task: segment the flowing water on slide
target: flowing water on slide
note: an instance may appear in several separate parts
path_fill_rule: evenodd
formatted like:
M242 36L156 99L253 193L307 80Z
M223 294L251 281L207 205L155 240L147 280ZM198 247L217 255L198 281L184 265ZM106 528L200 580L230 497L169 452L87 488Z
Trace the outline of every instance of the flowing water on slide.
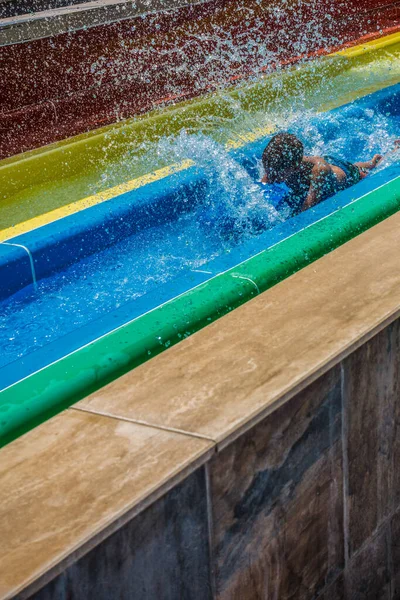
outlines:
M39 282L37 293L27 288L2 303L0 324L1 366L21 357L129 301L139 297L187 270L200 268L203 264L263 230L273 227L285 217L273 208L279 197L279 189L259 186L260 166L255 159L251 173L227 152L224 146L203 133L194 135L183 131L177 136L164 138L151 150L174 162L187 158L193 159L206 175L208 181L203 204L165 224L147 229L75 264L64 271ZM275 124L281 129L289 130L302 138L308 155L332 154L354 161L371 157L375 153L385 154L392 149L394 140L399 137L400 125L400 114L385 114L372 108L363 108L354 103L335 112L315 114L301 110L288 115L274 115ZM381 168L398 160L398 155L392 154L387 157Z
M162 137L159 141L143 140L139 144L134 141L119 164L105 166L98 180L92 183L92 192L109 187L137 172L138 163L147 170L191 158L207 177L207 185L201 205L160 226L150 228L76 263L67 269L39 282L37 292L28 287L0 304L0 366L5 365L88 323L92 320L143 295L187 270L197 269L215 257L227 252L247 238L273 227L289 216L276 211L275 206L286 190L260 186L260 157L255 157L250 171L241 164L240 154L234 155L227 150L227 143L235 139L235 132L272 127L277 130L289 130L301 138L309 155L333 154L353 161L369 158L375 153L387 154L400 134L399 115L385 114L378 110L361 108L355 103L333 112L313 112L308 89L299 85L290 99L280 92L280 79L274 77L275 99L266 110L255 111L242 100L240 91L255 82L242 86L234 98L221 89L218 97L224 106L223 116L213 117L207 116L195 123L195 127L185 126L174 136ZM335 100L336 90L340 88L342 95L358 86L377 88L381 81L400 81L400 62L385 58L384 51L372 70L367 67L355 67L329 80L321 79L314 91L312 100L319 98L327 104ZM390 161L398 159L392 154Z

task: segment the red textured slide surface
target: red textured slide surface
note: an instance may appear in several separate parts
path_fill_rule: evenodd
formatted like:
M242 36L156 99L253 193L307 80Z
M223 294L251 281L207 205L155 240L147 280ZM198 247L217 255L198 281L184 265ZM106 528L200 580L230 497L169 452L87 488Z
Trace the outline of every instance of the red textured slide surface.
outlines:
M390 32L400 26L400 1L372 0L213 0L209 2L28 42L0 48L1 79L0 104L0 154L1 158L49 143L150 110L160 104L190 98L258 72L274 68L278 63L298 60L316 53L328 52L349 42Z

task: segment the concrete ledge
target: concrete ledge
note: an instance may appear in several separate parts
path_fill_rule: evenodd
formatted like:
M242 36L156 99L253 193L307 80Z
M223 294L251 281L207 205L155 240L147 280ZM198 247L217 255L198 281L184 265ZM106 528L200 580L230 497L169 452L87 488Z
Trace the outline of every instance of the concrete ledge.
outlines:
M206 461L213 446L210 441L94 415L80 411L69 410L42 425L2 451L0 471L1 487L0 599L13 598L22 591L22 597L27 597L78 558L87 552L182 480Z

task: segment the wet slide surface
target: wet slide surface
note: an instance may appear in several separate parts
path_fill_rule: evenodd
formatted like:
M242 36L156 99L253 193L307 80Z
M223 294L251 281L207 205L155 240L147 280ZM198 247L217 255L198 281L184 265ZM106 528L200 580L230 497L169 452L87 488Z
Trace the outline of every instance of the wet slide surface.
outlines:
M155 213L137 233L103 249L90 256L51 276L39 281L36 289L30 286L2 302L0 328L1 368L24 357L22 374L20 366L0 371L1 386L5 387L21 376L44 366L48 361L62 356L113 328L171 298L195 284L230 268L277 241L275 229L280 232L280 239L304 227L304 217L291 217L275 209L286 192L284 186L262 186L259 182L259 157L268 137L230 156L214 142L201 136L190 140L184 135L175 143L191 149L200 159L201 167L195 169L207 183L182 190L180 198L176 196L174 210L161 216ZM304 138L308 154L331 154L354 161L391 150L400 130L400 87L396 86L325 114L300 116L292 121L290 130ZM399 155L390 153L379 169L367 180L340 195L343 205L368 190L400 175ZM305 222L310 222L322 216L318 213L334 210L335 202L328 199L314 215L310 210ZM36 351L45 349L49 344L49 351L38 354L39 362L34 357ZM160 203L159 211L165 210Z
M104 199L118 196L131 185L143 185L161 176L161 170L191 155L197 161L197 149L173 143L175 138L184 131L190 134L201 133L228 149L238 147L267 135L271 131L287 127L294 115L307 115L336 108L353 100L400 81L400 36L395 34L330 57L317 60L300 68L292 67L279 74L267 75L252 82L152 113L140 119L132 119L116 125L106 127L61 143L11 158L0 163L0 192L2 196L0 216L0 241L4 241L67 215L71 211L78 211ZM171 144L164 142L171 137Z
M359 47L275 77L234 88L233 92L209 96L200 102L179 106L162 120L151 115L137 128L134 122L64 146L10 162L3 167L4 188L11 192L18 184L25 211L38 193L34 186L44 177L46 186L60 175L60 187L65 197L59 208L2 230L0 249L1 309L4 316L0 329L3 356L0 374L1 445L204 326L400 209L400 181L397 154L390 153L399 128L398 36L390 36L367 47ZM388 155L375 175L300 215L292 217L280 208L288 188L260 185L259 157L270 136L279 129L291 130L304 140L307 153L334 155L351 160L368 158L376 152ZM81 177L87 174L89 164L106 189L84 198ZM109 187L134 173L137 178Z

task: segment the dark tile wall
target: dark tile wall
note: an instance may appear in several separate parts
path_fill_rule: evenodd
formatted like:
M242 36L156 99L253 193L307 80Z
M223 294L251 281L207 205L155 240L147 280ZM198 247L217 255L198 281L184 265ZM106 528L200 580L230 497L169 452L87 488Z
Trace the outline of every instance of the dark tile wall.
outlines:
M326 588L322 594L318 596L318 600L345 600L344 577L342 573L335 581Z
M400 323L399 319L283 406L214 456L208 464L209 489L206 495L205 472L203 467L68 569L34 596L35 600L154 600L366 600L400 600ZM207 527L211 512L212 528Z
M210 463L211 496L213 501L214 557L216 568L217 598L226 600L287 599L292 598L298 600L311 598L338 575L344 564L343 550L342 493L341 398L340 368L335 368L214 457Z
M400 510L392 517L390 524L390 538L389 542L390 554L390 560L392 575L392 600L400 600Z
M212 597L210 575L206 498L204 468L201 468L118 531L104 541L32 597L36 600L182 600L208 600Z
M343 363L343 386L344 420L346 434L348 474L346 495L347 493L348 550L350 556L369 538L384 519L399 505L400 495L400 320L388 327L351 355Z
M390 600L392 596L391 593L391 579L389 553L389 545L388 528L382 528L382 531L355 556L350 561L346 568L345 575L345 598L351 600Z

